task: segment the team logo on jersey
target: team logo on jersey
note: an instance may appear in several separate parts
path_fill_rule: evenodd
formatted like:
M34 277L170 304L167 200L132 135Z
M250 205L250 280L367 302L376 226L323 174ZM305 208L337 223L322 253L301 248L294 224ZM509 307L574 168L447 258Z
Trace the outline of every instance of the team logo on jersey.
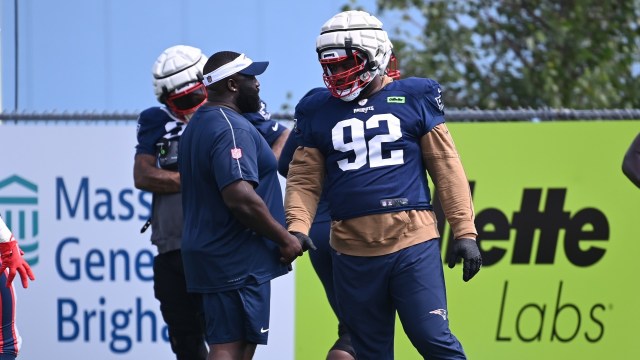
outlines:
M374 106L370 106L366 107L353 109L353 112L356 113L365 113L365 114L369 111L374 111Z
M1 180L0 181L0 204L4 205L3 211L0 215L19 243L20 247L24 252L24 258L31 266L36 265L39 261L39 255L38 251L39 245L38 239L39 231L39 220L38 199L37 195L39 186L17 175L13 175Z
M438 105L439 110L441 111L444 109L444 105L442 101L442 95L438 95L440 96L435 97L436 102ZM438 88L438 93L441 94L442 92L441 88Z
M438 315L442 317L444 319L442 320L447 320L447 310L443 309L438 309L431 311L428 313Z
M300 132L300 128L299 130L297 119L295 117L293 120L293 128L292 126L293 130L292 131L297 134L301 133Z
M267 109L267 104L263 101L261 99L260 104L261 104L259 112L265 120L270 120L271 116Z
M240 159L242 156L242 150L239 148L232 148L231 151L231 157L236 160Z
M401 96L390 96L392 97L387 97L387 103L399 103L404 104L405 102L405 97Z
M359 101L358 100L358 104L361 106L363 106L367 103L368 99L363 99Z

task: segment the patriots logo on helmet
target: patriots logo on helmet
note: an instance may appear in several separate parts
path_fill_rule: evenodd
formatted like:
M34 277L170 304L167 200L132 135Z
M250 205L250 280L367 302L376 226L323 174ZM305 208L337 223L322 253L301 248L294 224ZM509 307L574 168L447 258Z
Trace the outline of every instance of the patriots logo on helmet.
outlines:
M447 310L443 309L438 309L431 311L428 313L438 315L442 317L444 319L442 320L447 320Z

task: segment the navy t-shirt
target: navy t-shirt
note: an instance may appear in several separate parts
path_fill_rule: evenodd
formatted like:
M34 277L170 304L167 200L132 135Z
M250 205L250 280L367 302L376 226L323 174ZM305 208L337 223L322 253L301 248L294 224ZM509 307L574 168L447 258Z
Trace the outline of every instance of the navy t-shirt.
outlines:
M253 125L241 115L225 107L215 106L202 106L193 116L182 136L179 148L179 170L181 175L184 221L182 251L188 290L192 292L218 292L239 288L250 283L263 283L288 272L288 267L279 261L280 255L278 246L272 241L254 232L245 226L229 211L222 198L221 191L228 185L239 180L252 182L256 192L269 208L272 216L285 226L281 189L277 173L277 163L270 147Z

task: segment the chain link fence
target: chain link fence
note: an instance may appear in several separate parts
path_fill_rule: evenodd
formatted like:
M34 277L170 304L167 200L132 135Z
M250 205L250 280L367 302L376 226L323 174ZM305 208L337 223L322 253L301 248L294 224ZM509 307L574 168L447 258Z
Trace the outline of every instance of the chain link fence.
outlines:
M478 109L446 109L446 118L448 122L486 122L509 121L526 121L531 122L577 120L640 120L640 109L589 109L585 110L569 109L552 109L548 108L538 109L519 109L482 110ZM26 112L0 112L0 123L4 122L17 124L27 122L53 121L58 122L104 122L135 121L139 115L137 111L113 112L81 111L74 112L60 111ZM278 121L293 122L293 113L272 113L271 118Z

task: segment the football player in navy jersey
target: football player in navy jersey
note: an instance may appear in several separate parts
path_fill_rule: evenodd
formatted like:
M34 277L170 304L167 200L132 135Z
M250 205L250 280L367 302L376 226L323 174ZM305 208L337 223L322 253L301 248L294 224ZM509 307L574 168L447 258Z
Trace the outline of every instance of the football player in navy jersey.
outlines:
M188 291L202 294L206 326L206 338L211 350L208 359L249 359L253 357L257 344L268 344L271 280L290 271L292 262L313 244L304 244L284 227L284 212L276 159L265 139L242 114L260 111L259 83L256 77L266 70L269 62L254 62L245 55L229 51L221 51L212 55L204 66L204 81L208 96L207 102L197 110L183 134L179 146L179 170L182 182L183 209L184 219L182 250Z
M296 107L294 132L299 144L290 163L285 198L286 219L289 231L308 235L323 190L329 204L334 287L339 317L348 329L358 359L393 359L394 330L396 311L408 337L421 355L430 359L467 359L462 346L449 329L445 286L439 238L427 175L432 179L455 238L448 261L449 268L463 258L463 281L469 281L480 269L482 260L476 241L473 206L468 181L453 141L445 123L441 86L433 79L411 78L394 81L384 74L392 53L390 42L378 19L364 11L346 11L336 15L324 24L316 42L318 56L324 72L323 78L328 91L315 93L302 99Z
M136 187L153 193L152 216L142 229L151 226L151 241L157 247L158 253L154 260L154 294L159 301L162 315L168 328L171 348L178 360L205 360L208 352L206 347L204 321L199 295L187 293L183 264L180 250L183 224L177 149L182 134L194 112L207 100L207 93L203 81L202 70L207 59L199 49L190 46L178 45L166 49L157 59L152 68L154 91L157 99L163 106L150 107L141 113L138 120L136 153L133 172ZM289 132L287 128L277 126L277 122L271 120L265 104L264 110L255 113L245 114L256 126L278 157Z

